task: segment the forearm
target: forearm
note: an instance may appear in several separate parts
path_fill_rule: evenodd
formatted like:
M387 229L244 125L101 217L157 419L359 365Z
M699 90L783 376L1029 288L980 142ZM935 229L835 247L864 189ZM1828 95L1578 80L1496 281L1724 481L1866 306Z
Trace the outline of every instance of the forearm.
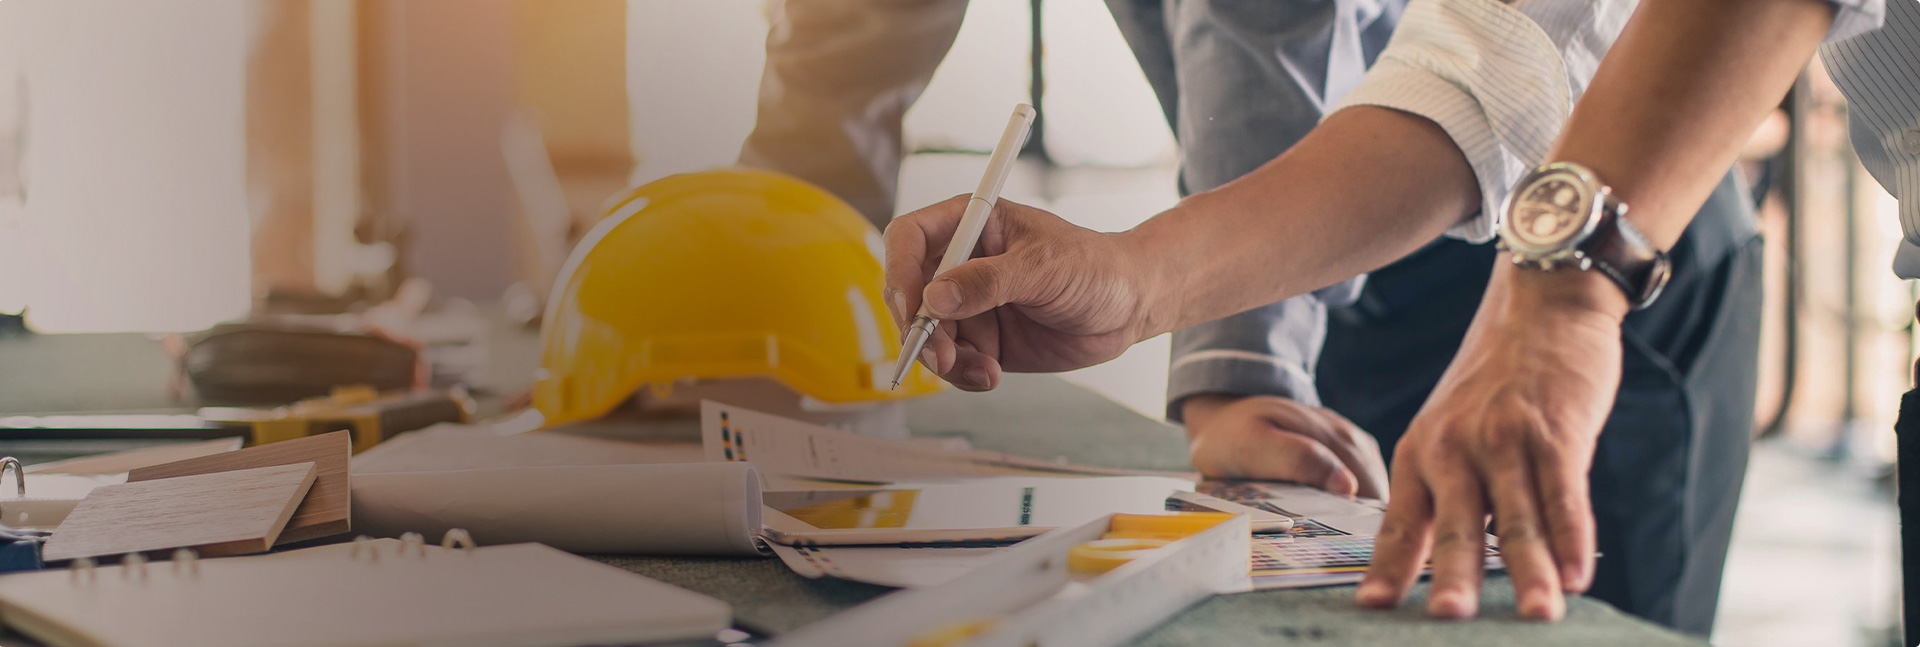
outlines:
M1834 6L1819 0L1644 0L1599 68L1588 91L1577 104L1549 160L1574 161L1589 167L1630 207L1626 217L1660 249L1673 247L1746 138L1779 101L1828 30ZM1497 273L1494 280L1543 297L1530 303L1595 310L1617 320L1630 308L1618 289L1588 272L1506 272Z
M1380 267L1415 250L1480 208L1473 169L1443 129L1423 117L1385 108L1355 107L1335 113L1283 155L1232 183L1191 197L1125 235L1145 267L1152 267L1146 296L1152 334L1179 329L1315 290Z
M1631 209L1626 216L1662 250L1672 246L1736 156L1742 144L1780 100L1828 30L1835 7L1820 0L1644 0L1600 66L1590 86L1573 111L1551 156L1551 161L1575 161L1593 169Z

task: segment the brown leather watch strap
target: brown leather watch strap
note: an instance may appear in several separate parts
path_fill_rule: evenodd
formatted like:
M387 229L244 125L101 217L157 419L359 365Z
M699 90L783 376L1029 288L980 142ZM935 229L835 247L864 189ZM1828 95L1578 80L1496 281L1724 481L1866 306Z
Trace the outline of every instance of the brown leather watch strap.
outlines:
M1609 195L1606 199L1601 220L1596 230L1580 251L1592 262L1593 266L1611 279L1625 291L1633 308L1637 310L1651 304L1659 295L1670 276L1671 266L1666 253L1658 249L1625 217L1626 205Z

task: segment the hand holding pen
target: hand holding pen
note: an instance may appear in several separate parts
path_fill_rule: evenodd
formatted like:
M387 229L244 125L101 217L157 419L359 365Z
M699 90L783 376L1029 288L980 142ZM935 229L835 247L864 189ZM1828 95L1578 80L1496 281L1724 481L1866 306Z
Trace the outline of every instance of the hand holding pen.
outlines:
M886 230L887 302L898 323L906 329L905 344L897 363L896 384L916 358L946 380L965 390L989 390L998 384L1001 371L1029 372L1070 370L1111 360L1131 345L1156 333L1145 308L1151 283L1136 236L1100 233L1078 227L1046 212L996 198L1031 122L1031 108L1022 104L1017 109L988 166L986 176L973 196L959 196L895 219Z

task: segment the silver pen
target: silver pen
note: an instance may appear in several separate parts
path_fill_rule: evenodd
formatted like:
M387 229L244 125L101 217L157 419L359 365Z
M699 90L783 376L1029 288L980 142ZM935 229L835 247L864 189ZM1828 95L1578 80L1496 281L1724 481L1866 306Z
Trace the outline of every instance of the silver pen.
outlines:
M1022 103L1016 106L1006 129L991 154L985 174L969 201L959 224L934 275L938 277L968 260L981 235L1019 151L1026 141L1036 113L1030 105ZM891 387L897 389L926 345L939 322L930 315L924 302L909 325Z

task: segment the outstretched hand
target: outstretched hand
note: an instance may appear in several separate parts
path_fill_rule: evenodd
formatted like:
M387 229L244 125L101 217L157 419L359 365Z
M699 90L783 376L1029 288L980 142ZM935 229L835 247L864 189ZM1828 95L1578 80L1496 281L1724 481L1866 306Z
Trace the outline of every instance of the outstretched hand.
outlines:
M1477 614L1483 564L1483 538L1491 515L1522 617L1555 621L1565 613L1563 593L1579 593L1591 585L1597 534L1586 482L1594 449L1620 380L1620 325L1625 297L1594 272L1522 270L1503 263L1458 355L1396 448L1391 480L1391 500L1378 535L1373 560L1356 596L1362 606L1397 606L1431 556L1432 582L1426 609L1435 618L1467 618ZM1597 294L1601 303L1573 303L1560 297L1579 293L1576 302Z

